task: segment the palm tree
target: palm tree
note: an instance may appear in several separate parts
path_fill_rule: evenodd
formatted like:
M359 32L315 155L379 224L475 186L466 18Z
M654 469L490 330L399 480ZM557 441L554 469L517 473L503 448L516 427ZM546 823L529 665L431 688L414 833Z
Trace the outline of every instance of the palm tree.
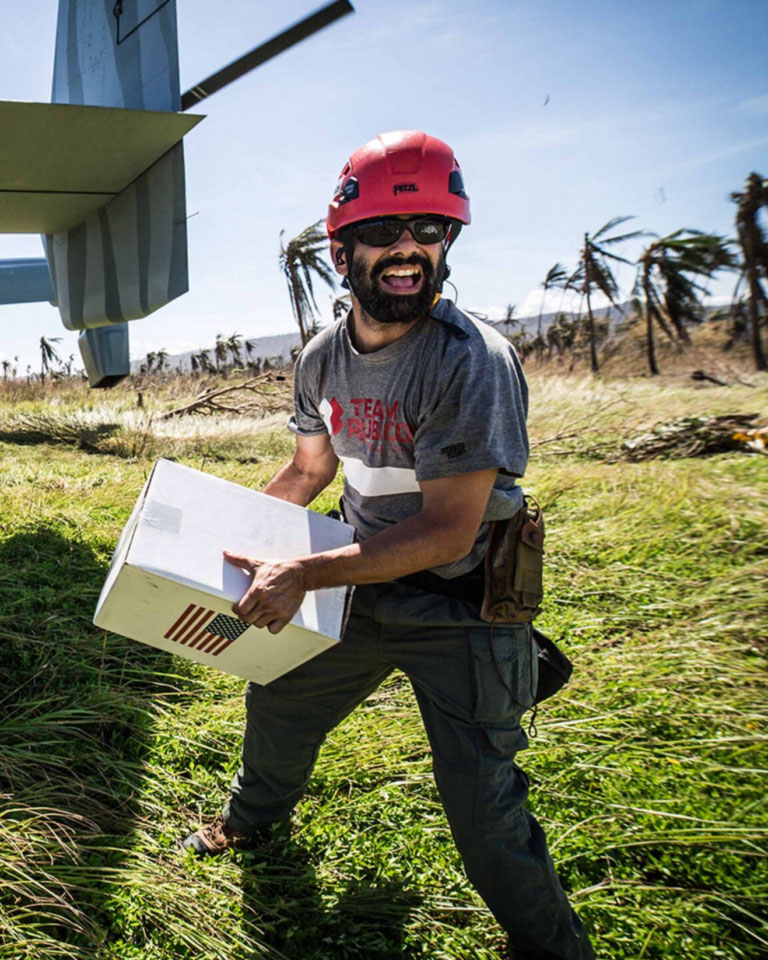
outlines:
M569 277L565 268L558 261L549 270L544 280L541 285L543 289L543 295L538 317L536 341L537 354L539 363L541 363L543 354L544 340L542 336L542 320L544 305L548 291L552 289L559 289L563 290L569 285Z
M2 360L3 380L7 382L9 372L12 366L11 361L6 359Z
M504 316L501 322L504 328L504 335L509 338L514 328L520 325L519 319L515 317L515 314L517 309L516 304L508 304L506 308Z
M579 329L579 321L570 314L563 312L558 312L555 321L547 328L546 340L548 348L548 356L551 357L553 350L557 351L558 358L564 352L570 350L574 347Z
M200 349L197 353L190 353L190 366L192 374L196 376L202 372L211 371L213 367L207 350Z
M214 372L215 368L210 356L210 351L207 349L200 349L197 355L201 371L204 372L210 373Z
M213 348L216 372L218 373L220 370L222 362L226 365L227 347L227 342L222 333L217 333L214 348Z
M336 286L333 271L320 255L327 247L326 233L320 227L324 221L320 220L305 229L286 244L282 243L285 230L280 232L280 244L279 265L286 278L292 310L298 325L303 347L311 337L312 328L316 329L315 315L318 311L313 288L313 273L334 290Z
M743 191L731 193L731 198L737 205L736 223L738 239L743 252L743 276L748 286L748 305L753 353L757 370L768 369L760 331L760 305L765 311L768 307L768 298L762 284L768 277L768 237L759 220L760 212L768 213L768 181L754 171L748 177Z
M691 341L685 324L698 321L701 311L700 296L708 291L697 278L710 279L719 269L736 267L736 260L730 248L731 243L721 236L690 229L680 229L665 237L654 240L643 252L638 262L638 276L634 292L642 295L645 311L648 362L651 375L658 375L659 371L656 361L654 338L654 319L671 340ZM666 323L664 312L671 322L672 328Z
M41 366L40 380L44 385L46 376L51 370L53 362L60 362L60 358L53 344L62 342L60 337L47 339L44 336L40 338Z
M253 355L256 349L258 341L255 339L246 339L243 344L246 361L246 367L253 374L258 375L261 367L261 358L257 356L253 359Z
M167 350L163 347L158 350L156 354L157 370L161 373L164 369L167 361L169 357Z
M535 347L535 341L530 338L528 331L524 328L521 329L512 334L507 336L507 338L514 348L521 362L524 364L528 357Z
M621 224L634 217L623 216L611 219L592 235L584 233L584 242L580 255L579 265L568 281L568 286L581 290L586 299L591 369L594 374L599 372L596 344L596 335L594 317L591 304L591 297L596 289L603 293L613 306L617 306L618 286L609 264L608 260L629 264L628 260L606 250L607 247L642 235L643 231L637 231L610 237L604 236Z
M231 354L233 368L236 367L242 366L241 357L241 353L243 346L243 338L240 334L235 332L226 340L226 350Z
M145 359L146 369L146 373L152 373L155 364L157 360L157 353L153 351L147 353Z

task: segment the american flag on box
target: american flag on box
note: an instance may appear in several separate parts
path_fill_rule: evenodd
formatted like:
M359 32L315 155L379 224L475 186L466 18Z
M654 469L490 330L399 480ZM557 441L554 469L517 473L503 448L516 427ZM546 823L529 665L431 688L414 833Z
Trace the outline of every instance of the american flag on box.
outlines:
M220 654L243 633L251 626L236 618L220 614L195 604L190 604L166 632L164 638L188 647L215 656Z

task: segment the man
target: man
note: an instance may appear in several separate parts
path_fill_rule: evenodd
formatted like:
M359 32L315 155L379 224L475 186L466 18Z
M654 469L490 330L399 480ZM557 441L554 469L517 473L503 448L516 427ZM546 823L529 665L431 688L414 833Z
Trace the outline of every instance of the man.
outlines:
M510 518L520 509L524 496L516 483L527 463L527 388L517 357L507 341L489 327L471 320L438 294L448 271L445 254L471 216L460 169L448 144L415 130L381 135L355 152L343 169L327 219L333 263L350 287L351 314L314 338L298 358L295 374L295 456L264 489L269 494L306 507L334 478L340 460L344 470L343 515L357 530L356 544L283 562L225 554L228 560L252 574L251 586L233 609L243 619L276 634L292 619L307 590L355 584L350 618L341 643L266 686L248 684L243 760L222 818L187 838L185 846L202 855L253 844L267 825L287 819L305 789L324 737L396 667L411 680L432 748L435 779L469 877L509 936L511 957L521 960L581 960L593 957L588 939L559 885L539 824L524 808L529 783L513 758L528 742L519 720L534 698L536 674L529 624L488 624L478 618L489 521Z

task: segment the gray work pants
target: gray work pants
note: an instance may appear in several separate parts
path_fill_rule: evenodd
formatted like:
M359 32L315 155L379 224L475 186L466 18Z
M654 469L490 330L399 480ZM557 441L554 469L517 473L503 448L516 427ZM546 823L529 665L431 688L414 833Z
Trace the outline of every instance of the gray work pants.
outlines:
M343 642L265 686L249 683L246 696L247 716L242 765L234 779L224 818L233 829L248 833L269 822L287 818L305 789L324 737L397 667L412 683L432 750L435 781L468 876L510 938L513 960L589 960L594 957L588 938L559 884L540 825L524 807L528 789L528 778L514 762L515 754L529 743L519 721L532 702L537 679L529 625L490 625L478 619L477 607L461 600L428 593L399 583L357 587Z

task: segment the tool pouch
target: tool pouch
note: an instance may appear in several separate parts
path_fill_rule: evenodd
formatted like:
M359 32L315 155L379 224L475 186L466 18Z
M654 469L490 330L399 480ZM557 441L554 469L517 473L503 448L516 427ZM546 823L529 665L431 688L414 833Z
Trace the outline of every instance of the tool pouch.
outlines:
M520 510L511 519L491 522L489 544L485 559L484 594L480 617L487 622L508 623L532 622L540 612L543 593L543 557L544 523L540 505L533 496L527 495Z
M534 703L537 704L557 693L569 680L573 671L573 665L570 660L551 639L536 628L532 626L532 636L535 646L538 665L538 680Z

